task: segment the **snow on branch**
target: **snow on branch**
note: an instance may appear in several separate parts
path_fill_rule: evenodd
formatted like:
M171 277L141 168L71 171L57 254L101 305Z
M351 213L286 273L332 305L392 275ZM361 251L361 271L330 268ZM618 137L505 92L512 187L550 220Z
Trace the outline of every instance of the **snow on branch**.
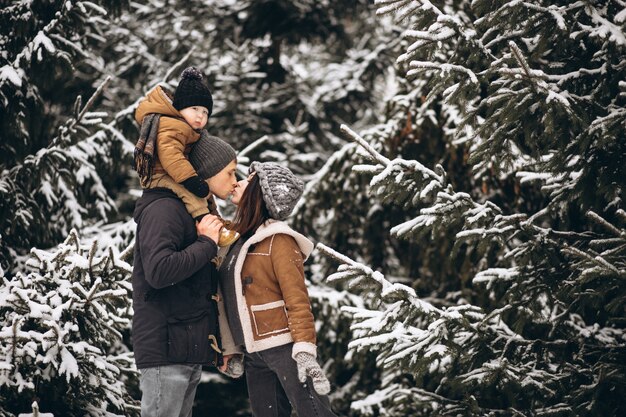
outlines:
M348 278L358 280L363 285L370 287L375 287L384 301L394 302L400 299L406 300L426 314L444 314L444 312L431 304L423 301L417 297L413 289L402 284L392 283L385 279L384 275L377 271L374 271L366 265L357 262L325 245L319 242L316 247L320 252L342 263L339 272L330 275L326 278L330 282L341 280Z
M84 107L81 110L82 97L78 96L75 102L74 109L74 117L69 119L64 125L59 128L59 132L46 148L39 151L42 152L56 148L63 145L67 146L72 142L71 138L76 134L76 128L82 125L86 126L90 126L95 124L100 125L102 121L101 117L104 117L108 114L104 112L88 112L102 93L111 80L111 76L107 76L105 80L101 83L88 100Z
M572 246L564 246L562 250L564 252L572 255L578 258L585 260L594 265L600 269L592 268L591 272L595 273L605 271L610 274L614 274L625 280L626 278L626 270L621 270L601 256L595 254L587 253L587 252L576 248ZM590 268L582 271L582 275L590 273Z
M250 162L249 159L248 154L259 146L263 144L267 143L270 137L268 135L264 135L259 138L255 140L237 153L237 159L240 164L246 164ZM247 175L247 171L243 174ZM240 170L246 167L241 167Z
M622 107L617 107L615 108L610 108L607 115L596 119L590 124L589 129L589 134L591 135L596 134L601 135L613 127L619 129L623 129L623 124L626 119L626 109Z
M98 87L87 102L80 112L76 117L73 124L71 126L81 122L89 110L93 105L95 101L102 93L111 80L112 78L109 74L105 79ZM108 113L102 112L98 113L104 116Z
M54 17L40 30L37 33L31 41L27 43L21 51L17 53L14 59L0 68L0 85L7 81L11 83L17 88L21 88L26 75L23 67L28 65L27 61L31 61L35 52L37 55L37 60L42 62L43 58L42 52L45 50L50 54L64 55L68 53L54 46L53 39L84 56L84 51L66 39L54 33L57 28L70 22L64 22L74 20L76 16L70 16L70 11L73 6L78 6L85 16L87 13L83 6L83 2L71 2L67 1L61 3L61 8L53 15ZM91 9L102 15L106 15L106 10L98 6L93 5L95 6Z
M449 39L453 38L456 34L455 30L446 26L437 23L437 29L426 31L407 30L403 33L403 37L412 40L416 40L407 48L407 52L401 55L397 60L397 62L403 62L411 59L416 53L420 49L427 45L439 42L447 41Z
M479 83L477 76L473 71L463 66L454 64L430 62L426 61L410 61L409 66L414 69L407 71L407 77L417 76L416 75L425 70L439 70L441 75L446 75L452 72L457 72L468 76L471 82L475 84Z
M398 20L400 21L413 14L423 6L420 3L413 0L376 0L375 3L378 7L376 13L378 16L391 15L396 15Z
M39 47L43 47L51 53L57 52L54 45L47 35L50 32L60 23L60 14L53 19L41 30L37 34L24 48L15 58L12 63L4 65L0 70L0 82L7 80L12 82L18 89L22 84L22 77L23 73L20 69L23 60L30 60L34 51L38 51Z
M372 157L375 160L384 166L388 166L391 161L387 158L382 155L378 152L372 147L360 136L343 123L340 127L340 131L350 139L354 140L356 142L366 150Z
M394 13L398 16L398 20L402 20L409 15L414 13L418 10L435 14L437 16L443 16L444 14L441 10L428 0L421 0L417 1L411 0L375 0L375 3L378 7L377 14L380 15L390 14Z
M378 152L366 141L359 135L343 124L341 130L348 138L353 140L372 156L380 164L374 165L359 164L353 167L354 171L373 175L370 185L375 193L381 197L383 201L393 201L399 204L415 206L423 200L433 198L438 192L444 188L447 181L445 171L441 165L437 165L433 171L416 160L405 160L401 158L390 160Z
M589 210L586 214L588 218L589 218L602 227L610 232L614 235L618 237L626 238L626 231L618 229L618 228L609 222L593 211Z
M556 83L548 83L545 81L552 78L540 70L533 70L528 63L523 53L517 44L511 40L508 44L512 52L513 56L518 63L521 69L503 67L497 69L500 74L511 76L515 79L521 76L527 80L534 93L541 91L548 96L546 98L546 103L550 103L554 101L563 105L568 108L571 108L569 93L560 89Z
M619 26L609 20L606 15L606 11L592 6L584 8L585 13L590 17L595 26L595 27L590 28L590 36L605 39L616 44L617 47L622 47L626 46L626 35L622 27ZM617 21L621 20L618 14L615 19Z

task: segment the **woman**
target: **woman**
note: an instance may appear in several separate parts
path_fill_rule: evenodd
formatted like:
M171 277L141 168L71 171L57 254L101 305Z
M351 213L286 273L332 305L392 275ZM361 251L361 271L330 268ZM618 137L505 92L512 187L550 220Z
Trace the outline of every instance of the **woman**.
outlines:
M255 162L251 165L249 178L238 182L231 201L238 206L233 226L242 236L231 248L220 267L220 284L228 321L234 342L244 348L244 364L252 412L255 417L289 417L293 405L299 417L320 416L333 416L326 394L330 391L330 385L316 359L316 336L313 316L304 279L303 263L313 249L312 241L294 231L284 222L301 196L304 184L289 170L276 164Z

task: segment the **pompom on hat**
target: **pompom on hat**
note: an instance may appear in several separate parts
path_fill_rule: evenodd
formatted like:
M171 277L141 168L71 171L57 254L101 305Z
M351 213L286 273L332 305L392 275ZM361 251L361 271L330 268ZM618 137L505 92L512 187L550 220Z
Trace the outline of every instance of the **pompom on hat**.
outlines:
M263 163L259 162L253 162L250 167L250 173L254 172L258 175L264 201L271 217L278 220L284 220L290 215L298 201L302 195L304 188L304 184L302 180L296 176L287 168L275 163L267 162Z
M213 102L211 93L208 87L204 82L202 73L194 67L188 67L182 72L180 81L174 93L173 106L179 111L185 108L195 106L202 106L208 108L209 117L212 112Z

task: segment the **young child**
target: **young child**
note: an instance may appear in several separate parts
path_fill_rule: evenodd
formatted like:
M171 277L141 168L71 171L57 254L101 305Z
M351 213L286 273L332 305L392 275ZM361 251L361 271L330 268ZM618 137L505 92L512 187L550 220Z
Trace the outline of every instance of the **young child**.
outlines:
M204 128L212 111L213 101L209 88L204 84L202 74L195 67L188 67L182 72L180 81L173 95L166 88L159 86L150 91L139 104L135 114L135 119L141 126L140 138L135 151L135 167L140 176L142 188L166 187L175 192L185 204L188 211L197 220L208 213L218 214L216 206L207 184L194 169L187 157L193 145L204 135L213 140L205 141L205 156L218 160L231 161L234 157L231 147L221 140L210 136ZM204 173L208 178L216 173Z

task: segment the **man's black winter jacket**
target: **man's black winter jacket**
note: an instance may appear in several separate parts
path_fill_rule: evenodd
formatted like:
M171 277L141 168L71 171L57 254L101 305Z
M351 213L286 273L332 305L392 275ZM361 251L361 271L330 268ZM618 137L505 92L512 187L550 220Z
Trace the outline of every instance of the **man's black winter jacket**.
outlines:
M146 189L135 205L134 217L137 227L132 280L133 286L133 311L132 340L135 359L138 369L174 363L211 364L217 361L216 351L210 345L218 343L217 307L213 297L217 291L217 272L211 261L217 254L217 245L206 236L198 236L194 219L190 216L181 200L171 191L164 189Z

